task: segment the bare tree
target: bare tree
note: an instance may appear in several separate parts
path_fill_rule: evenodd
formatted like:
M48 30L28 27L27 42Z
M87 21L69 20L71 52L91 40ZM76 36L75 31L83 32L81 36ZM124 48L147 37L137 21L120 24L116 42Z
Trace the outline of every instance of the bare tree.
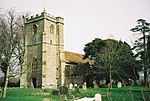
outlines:
M5 83L4 87L3 98L7 97L6 96L6 91L8 83L8 79L10 75L10 72L16 71L18 67L22 67L24 54L25 33L23 24L23 20L21 15L14 10L16 9L10 9L5 13L0 15L0 47L1 64L1 68L3 68L3 73L5 70ZM5 62L5 65L2 65L2 63L4 64ZM28 14L24 15L27 16Z
M135 60L132 53L131 48L126 42L118 41L112 39L108 39L103 41L107 44L105 46L101 48L97 54L94 65L95 69L95 73L102 77L108 78L109 82L110 82L109 84L110 90L112 87L112 79L121 80L123 82L128 79L131 78L132 75L130 75L134 73L132 72L131 73L128 71L132 71L133 67Z

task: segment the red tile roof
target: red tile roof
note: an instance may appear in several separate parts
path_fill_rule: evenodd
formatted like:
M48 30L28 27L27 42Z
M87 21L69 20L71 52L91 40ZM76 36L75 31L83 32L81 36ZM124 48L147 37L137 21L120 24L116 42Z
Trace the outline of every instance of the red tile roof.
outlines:
M87 59L83 59L84 55L82 54L72 52L66 51L65 52L65 62L69 62L67 63L71 62L80 63L85 63L89 62L90 64L93 63L91 60Z

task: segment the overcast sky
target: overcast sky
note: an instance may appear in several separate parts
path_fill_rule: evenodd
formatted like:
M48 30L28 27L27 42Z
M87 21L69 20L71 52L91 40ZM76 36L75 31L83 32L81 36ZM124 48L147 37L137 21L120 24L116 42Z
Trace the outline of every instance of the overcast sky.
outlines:
M133 38L133 33L129 30L134 27L137 23L136 24L137 19L142 18L150 22L150 0L0 0L0 8L9 9L13 7L15 7L17 11L22 12L26 11L30 11L32 15L34 15L42 12L44 7L45 7L46 11L52 15L56 16L60 16L64 18L65 19L65 23L64 27L65 29L64 33L65 43L65 50L79 53L83 53L83 49L85 44L91 41L96 38L100 38L104 39L109 38L114 38L118 40L122 40L126 41L130 44Z

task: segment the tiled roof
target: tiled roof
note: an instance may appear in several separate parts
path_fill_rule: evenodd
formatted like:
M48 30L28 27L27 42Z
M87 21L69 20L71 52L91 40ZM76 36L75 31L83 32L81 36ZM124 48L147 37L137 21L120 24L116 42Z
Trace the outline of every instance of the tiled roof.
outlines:
M91 65L92 61L88 59L83 59L84 55L82 54L72 52L66 51L65 52L65 62L66 62L70 63L68 62L72 63L70 62L79 63L85 63L89 62Z

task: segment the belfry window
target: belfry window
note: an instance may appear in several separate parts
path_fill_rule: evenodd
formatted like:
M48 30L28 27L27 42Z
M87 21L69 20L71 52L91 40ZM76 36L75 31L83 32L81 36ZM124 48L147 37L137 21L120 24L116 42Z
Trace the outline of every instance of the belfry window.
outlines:
M50 28L50 33L53 34L54 34L54 25L51 25Z
M34 33L35 34L37 34L37 31L38 25L36 24L33 25Z

